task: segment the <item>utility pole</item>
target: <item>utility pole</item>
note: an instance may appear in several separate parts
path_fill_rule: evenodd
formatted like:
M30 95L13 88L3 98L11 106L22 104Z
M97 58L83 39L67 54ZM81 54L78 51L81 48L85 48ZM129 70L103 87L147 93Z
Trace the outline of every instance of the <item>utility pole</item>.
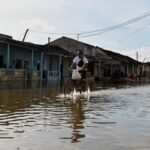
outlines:
M48 43L50 46L50 37L48 37Z
M138 52L136 52L136 59L138 62Z
M30 29L26 29L26 32L25 33L22 41L24 42L27 34L29 30Z
M50 37L48 37L48 51L50 51Z
M80 34L77 34L77 39L79 42L79 38Z

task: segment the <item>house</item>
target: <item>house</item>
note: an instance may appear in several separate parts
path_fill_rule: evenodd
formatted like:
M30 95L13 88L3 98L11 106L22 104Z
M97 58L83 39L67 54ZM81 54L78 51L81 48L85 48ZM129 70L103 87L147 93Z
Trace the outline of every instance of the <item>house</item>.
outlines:
M142 67L141 71L142 69L141 73L142 71L142 77L147 80L148 79L149 81L150 77L150 62L145 62L147 63L143 63L141 69Z
M102 60L101 65L102 73L103 71L102 77L118 78L119 77L132 77L130 78L136 77L141 75L141 69L142 63L129 57L112 51L104 49L97 47L107 55L108 59L106 60Z
M31 69L32 68L36 75L37 74L39 70L38 67L40 60L40 50L39 45L31 44L32 43L27 43L15 40L11 37L2 35L4 36L0 36L0 72L1 80L23 80L27 78L27 69Z
M62 48L57 46L45 45L40 45L27 42L18 41L13 39L11 36L3 35L1 33L0 38L0 80L24 80L28 79L33 80L44 80L42 79L49 80L56 80L60 79L61 75L61 63L63 58L65 57L69 57L70 55L71 54Z

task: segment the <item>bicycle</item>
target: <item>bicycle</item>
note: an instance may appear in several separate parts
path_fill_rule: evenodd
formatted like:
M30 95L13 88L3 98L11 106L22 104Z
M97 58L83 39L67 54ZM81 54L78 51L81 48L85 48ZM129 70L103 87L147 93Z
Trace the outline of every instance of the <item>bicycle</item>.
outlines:
M74 80L70 78L71 79L68 79L64 85L64 95L70 94L73 95L74 91L80 92L80 95L83 91L84 92L88 91L89 85L87 80L86 79Z

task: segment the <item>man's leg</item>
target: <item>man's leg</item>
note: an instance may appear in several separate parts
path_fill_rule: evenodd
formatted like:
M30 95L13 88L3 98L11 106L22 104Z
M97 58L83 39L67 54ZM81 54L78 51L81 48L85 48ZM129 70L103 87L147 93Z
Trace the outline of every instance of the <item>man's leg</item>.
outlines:
M86 70L83 70L82 73L80 83L81 90L84 90L85 86L85 83L84 85L86 78ZM80 91L80 93L81 93L81 92Z

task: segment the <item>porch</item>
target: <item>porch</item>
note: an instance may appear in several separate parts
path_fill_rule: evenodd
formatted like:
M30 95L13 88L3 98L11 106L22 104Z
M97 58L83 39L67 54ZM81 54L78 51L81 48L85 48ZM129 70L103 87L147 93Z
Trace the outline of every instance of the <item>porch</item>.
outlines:
M6 81L21 80L40 80L40 71L34 70L30 71L26 69L12 69L0 68L0 81ZM47 80L50 81L48 80L54 81L55 79L55 81L59 79L61 74L60 73L59 71L48 71L46 77L47 75Z

